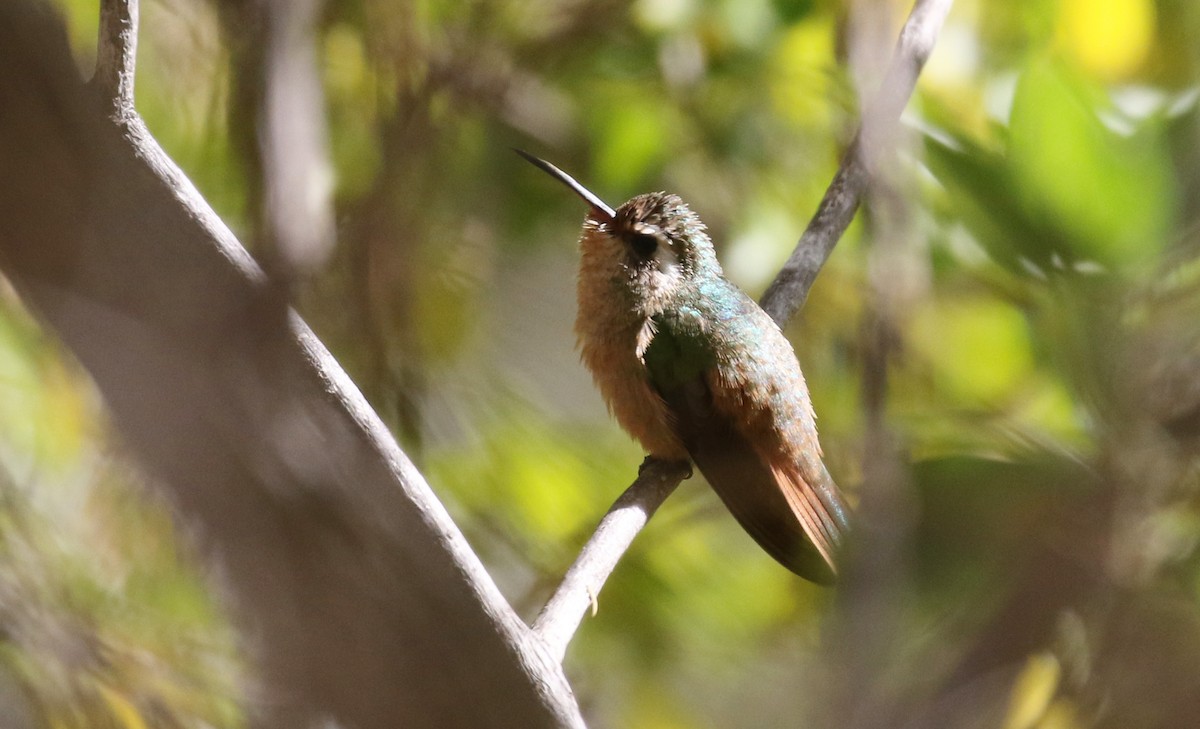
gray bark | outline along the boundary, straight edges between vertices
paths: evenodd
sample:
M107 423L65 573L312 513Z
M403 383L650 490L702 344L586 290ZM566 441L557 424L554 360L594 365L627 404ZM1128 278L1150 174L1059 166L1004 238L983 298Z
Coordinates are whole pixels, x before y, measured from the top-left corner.
M583 724L561 669L509 607L432 492L342 371L133 114L116 114L103 89L122 86L107 75L91 87L80 81L58 18L28 0L0 2L0 211L0 266L28 305L58 334L94 379L122 433L174 505L218 576L257 669L258 725L300 728L331 720L345 727L575 727Z

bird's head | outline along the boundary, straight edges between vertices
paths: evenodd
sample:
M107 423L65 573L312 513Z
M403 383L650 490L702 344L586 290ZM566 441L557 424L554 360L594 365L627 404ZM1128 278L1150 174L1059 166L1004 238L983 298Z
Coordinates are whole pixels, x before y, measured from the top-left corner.
M523 157L567 186L592 206L584 223L581 245L584 257L582 275L607 278L624 287L644 304L659 300L706 275L720 275L720 268L704 224L678 195L662 192L638 195L614 210L582 185L550 163L517 150Z

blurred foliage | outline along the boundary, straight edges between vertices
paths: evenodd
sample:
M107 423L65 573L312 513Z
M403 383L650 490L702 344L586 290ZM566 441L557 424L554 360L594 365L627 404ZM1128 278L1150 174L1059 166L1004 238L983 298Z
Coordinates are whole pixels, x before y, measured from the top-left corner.
M662 509L610 580L568 657L577 693L597 725L669 729L728 726L867 725L869 711L891 718L874 726L1002 726L1008 729L1192 726L1200 712L1200 516L1196 456L1200 447L1200 86L1200 7L1192 0L958 0L905 118L910 141L897 164L909 214L897 265L869 275L880 230L856 222L827 265L790 332L810 382L831 472L869 511L873 482L861 383L872 354L864 333L875 285L903 292L890 316L899 351L889 364L887 423L904 456L903 509L894 513L891 587L862 585L852 560L847 588L832 594L796 580L760 553L695 478ZM708 223L731 278L756 293L770 281L812 213L854 128L858 103L849 62L852 5L901 17L908 3L849 4L830 0L425 0L409 3L330 0L319 35L340 228L336 260L298 292L298 305L414 456L516 606L531 618L602 513L633 477L641 455L608 418L573 352L573 245L584 210L508 150L515 145L548 157L614 204L649 188L678 191ZM5 291L0 315L0 495L0 700L22 708L33 726L239 726L245 696L228 628L162 506L144 499L85 376ZM257 241L247 110L235 108L239 2L144 2L136 103L154 134L243 240ZM91 0L59 0L84 70L95 53L96 6ZM894 628L878 636L861 615ZM868 522L860 547L879 545Z
M16 304L11 291L5 291L8 304L0 314L0 435L0 713L6 727L109 727L127 729L150 727L240 726L240 669L232 634L212 594L207 591L192 558L183 552L166 508L137 489L140 479L110 441L110 426L89 383L62 350Z

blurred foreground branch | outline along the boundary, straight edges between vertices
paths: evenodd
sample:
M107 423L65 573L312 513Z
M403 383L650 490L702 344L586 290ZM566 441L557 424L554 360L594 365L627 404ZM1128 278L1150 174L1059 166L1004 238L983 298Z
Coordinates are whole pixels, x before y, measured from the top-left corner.
M917 512L903 436L893 430L888 420L892 373L904 365L906 323L922 288L924 249L916 243L910 169L897 162L912 151L913 139L894 124L898 108L887 113L891 131L879 128L882 120L876 116L865 119L851 155L867 160L863 188L856 193L862 209L863 240L866 250L866 284L862 293L861 354L862 479L858 489L853 553L845 555L826 660L838 677L824 708L844 729L879 729L895 726L905 699L882 689L883 660L905 634L903 601L913 588L912 535ZM853 3L848 26L848 52L865 109L879 109L886 101L869 102L865 87L882 71L892 80L903 65L894 62L884 71L885 58L875 59L872 51L887 41L891 19L886 2L866 0ZM866 152L886 148L887 155ZM829 215L829 224L841 223Z
M760 304L782 328L802 305L817 275L854 216L869 181L875 158L886 152L885 140L890 139L900 114L914 90L917 77L930 54L953 0L917 0L903 27L882 86L863 115L858 133L813 217L791 257L766 292ZM587 606L594 602L605 580L643 526L687 473L650 459L643 472L609 510L537 620L534 630L547 639L553 652L561 657L573 631L577 628ZM605 538L601 532L620 534L620 539ZM660 477L644 478L653 469Z
M256 670L252 712L258 726L451 727L581 727L583 719L561 670L508 605L431 490L333 358L272 287L241 245L156 142L131 107L135 1L105 0L97 84L110 99L80 81L61 19L33 0L0 2L0 154L7 176L0 188L0 266L26 303L53 327L93 377L126 441L157 478L220 580ZM112 98L128 110L109 121Z
M332 205L333 177L325 118L325 102L318 62L316 28L325 3L320 0L274 0L261 6L266 15L263 37L248 40L263 42L263 69L254 69L263 75L257 111L258 154L262 170L263 197L261 226L272 257L268 270L275 276L291 280L313 274L325 263L332 251L335 235Z
M835 176L792 254L761 299L762 308L782 327L802 305L818 273L854 217L872 174L875 160L887 150L899 117L912 94L919 74L933 49L952 0L917 0L902 30L881 87L865 110L859 128Z

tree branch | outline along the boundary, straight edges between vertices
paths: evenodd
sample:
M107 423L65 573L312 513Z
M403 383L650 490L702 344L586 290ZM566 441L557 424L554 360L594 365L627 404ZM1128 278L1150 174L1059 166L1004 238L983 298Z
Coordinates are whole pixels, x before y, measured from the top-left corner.
M32 0L0 1L0 109L18 113L0 113L0 156L11 184L0 185L0 266L28 306L51 325L91 375L128 444L164 491L216 574L254 665L255 686L246 692L267 702L249 708L258 728L333 724L369 729L391 727L583 727L578 707L559 666L509 606L436 497L331 355L285 304L242 246L155 141L131 107L112 124L109 103L79 80L61 20ZM101 41L106 50L96 83L125 102L132 87L111 80L131 77L132 2L105 0L108 19L104 32L130 35Z
M139 12L138 0L103 0L100 5L99 30L95 71L91 82L111 105L114 120L134 112L134 90Z
M915 87L917 76L931 52L952 0L917 0L903 28L882 86L863 116L857 135L797 247L763 297L761 305L781 327L801 307L816 276L855 214L868 181L874 157L882 150ZM533 629L547 642L550 652L560 660L588 605L593 604L605 580L649 518L687 475L687 471L670 469L668 464L650 460L642 473L610 509L552 597L537 618Z
M636 536L664 501L691 472L687 463L647 460L637 479L618 499L606 514L555 592L534 623L533 630L545 643L551 657L561 662L570 641L590 606L594 605L600 589Z
M318 64L316 27L325 3L320 0L272 0L266 3L265 65L258 119L259 151L261 158L264 203L262 225L275 260L269 270L277 277L294 278L312 274L322 266L332 252L335 235L332 205L333 177L325 118L325 101Z
M854 217L871 175L874 161L887 147L898 119L914 90L917 78L935 45L937 37L953 0L916 0L908 18L902 29L888 69L878 93L866 108L859 128L835 176L792 254L760 300L763 308L782 328L803 304L818 273Z

